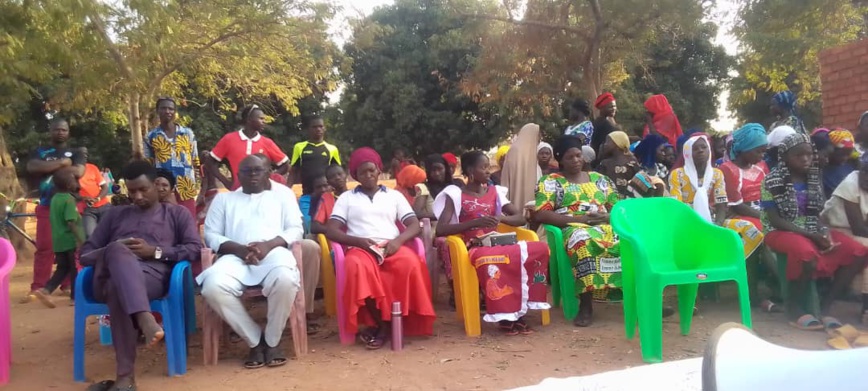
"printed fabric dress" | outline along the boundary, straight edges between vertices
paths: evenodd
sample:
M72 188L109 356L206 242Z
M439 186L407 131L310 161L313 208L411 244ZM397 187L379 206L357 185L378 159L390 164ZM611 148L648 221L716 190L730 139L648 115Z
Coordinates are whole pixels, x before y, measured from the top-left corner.
M566 251L572 265L575 278L577 295L585 292L600 291L594 295L597 299L605 297L607 289L621 288L622 283L619 241L611 226L607 224L594 226L576 223L562 229ZM536 211L552 211L559 214L578 216L593 212L609 212L620 197L611 180L607 177L595 172L589 172L590 180L586 183L578 184L569 182L561 173L547 175L540 179L536 193Z
M522 241L516 244L487 247L477 246L471 247L471 240L494 231L494 227L488 228L471 229L461 234L469 249L469 258L476 271L485 298L486 314L483 318L486 322L517 321L527 313L528 309L547 309L551 307L547 302L547 284L549 253L548 246L543 242L528 242ZM478 197L461 192L459 222L468 221L485 216L501 215L497 192L494 186L489 186L486 194Z

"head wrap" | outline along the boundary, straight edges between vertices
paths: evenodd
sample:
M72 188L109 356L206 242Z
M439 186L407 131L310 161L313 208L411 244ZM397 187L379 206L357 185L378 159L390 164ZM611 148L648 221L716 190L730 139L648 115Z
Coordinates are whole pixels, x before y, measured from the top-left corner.
M582 148L582 157L585 163L588 164L592 163L596 158L596 153L593 148L587 145L583 145ZM868 156L868 154L865 155Z
M733 140L730 154L732 159L735 159L738 154L761 147L766 146L768 143L766 132L762 125L755 123L748 123L732 133L732 140Z
M795 109L796 102L796 98L794 93L788 90L786 90L775 94L772 99L775 104L784 109L791 111Z
M577 99L571 104L571 108L575 110L583 113L586 117L590 116L591 112L589 102L583 99Z
M447 162L449 166L457 166L458 162L458 161L457 157L452 153L448 152L441 155L443 159Z
M677 139L676 146L676 160L671 169L679 168L684 166L683 153L683 149L686 142L688 140L693 136L702 135L708 138L707 134L695 128L691 128L684 134Z
M501 164L501 160L506 156L511 146L507 145L503 145L505 146L500 146L497 150L495 154L495 162L499 165Z
M581 150L583 146L582 142L578 137L564 135L559 138L555 143L553 149L554 157L560 163L564 155L569 149L576 148Z
M425 171L421 168L415 165L408 165L401 169L396 176L396 183L398 187L406 189L412 188L423 182L427 179Z
M767 137L768 145L771 147L776 147L780 145L784 139L790 135L797 133L792 127L784 125L785 126L779 126L775 128L769 133Z
M820 133L827 133L827 134L831 131L827 128L816 128L811 132L810 136L813 136Z
M351 176L356 179L356 170L364 163L374 163L376 167L381 171L383 167L381 157L375 150L369 147L362 147L353 151L350 157L348 168Z
M163 168L158 168L156 171L157 177L166 179L169 183L170 185L170 189L174 189L176 185L176 180L175 176L172 172L167 169Z
M607 92L598 96L595 101L594 105L597 109L601 109L610 103L615 101L613 94Z
M652 122L655 128L656 132L665 137L671 143L677 142L677 138L683 134L683 130L675 113L667 98L663 94L653 95L646 100L644 104L646 111L652 114ZM644 135L648 135L651 131L647 124L644 129Z
M683 147L683 153L684 171L687 176L695 194L692 207L701 217L710 222L712 220L708 194L712 187L713 181L714 170L712 166L711 145L707 136L702 133L692 135L686 142ZM709 148L708 158L704 164L705 168L703 176L702 185L699 184L698 172L693 157L693 145L700 140L704 140L707 144Z
M666 145L666 139L658 135L653 134L649 134L639 143L634 152L637 158L643 167L648 168L654 167L656 164L656 154L661 145Z
M785 161L785 156L788 151L801 144L810 144L808 137L803 134L794 133L786 137L778 147L780 164L766 176L764 186L772 196L780 216L794 223L799 216L799 211L796 193L791 179L790 170ZM817 154L814 148L812 163L808 170L806 181L808 195L804 229L812 233L818 232L819 224L819 215L824 203L824 198L821 186Z
M833 145L832 143L828 132L818 132L809 137L814 146L818 151L823 150Z
M544 142L540 142L537 147L537 152L541 151L541 150L546 148L553 152L553 150L552 146L548 143Z
M621 131L613 131L608 136L621 151L625 152L629 152L629 148L630 144L629 137L625 132Z
M836 129L829 132L829 139L833 145L837 148L854 148L855 140L851 132L845 129Z

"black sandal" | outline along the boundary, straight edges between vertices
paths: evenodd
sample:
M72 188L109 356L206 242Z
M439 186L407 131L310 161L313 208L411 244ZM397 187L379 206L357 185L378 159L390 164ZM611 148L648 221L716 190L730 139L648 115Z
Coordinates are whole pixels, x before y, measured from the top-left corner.
M358 332L357 335L360 341L366 345L370 343L375 337L379 333L379 329L375 328L368 328Z
M247 359L244 363L244 368L249 369L256 369L261 368L265 365L264 342L260 342L260 344L255 347L251 349Z
M267 347L265 350L265 362L268 367L279 367L284 365L288 362L286 355L280 347L280 345L273 347Z
M374 335L370 341L366 343L366 349L371 350L377 350L383 347L388 339L388 337L384 335L382 336L378 335Z
M91 384L85 391L107 391L111 390L115 383L115 380L104 380L97 383Z
M498 322L498 329L506 335L509 336L514 336L519 334L519 331L516 327L516 323L511 321L504 320Z
M592 311L584 311L580 310L573 322L574 325L578 327L590 327L593 323L593 318Z

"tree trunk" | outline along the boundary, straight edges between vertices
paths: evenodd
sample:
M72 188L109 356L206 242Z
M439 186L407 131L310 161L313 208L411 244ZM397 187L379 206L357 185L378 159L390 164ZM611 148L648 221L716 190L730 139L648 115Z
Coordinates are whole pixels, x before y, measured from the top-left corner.
M128 119L131 133L132 153L133 158L140 159L144 157L143 150L143 125L140 113L140 108L141 94L134 92L128 96Z
M8 150L5 140L5 130L0 126L0 191L8 197L13 200L23 195L23 190L18 180L15 164ZM2 207L5 208L5 200L2 200Z

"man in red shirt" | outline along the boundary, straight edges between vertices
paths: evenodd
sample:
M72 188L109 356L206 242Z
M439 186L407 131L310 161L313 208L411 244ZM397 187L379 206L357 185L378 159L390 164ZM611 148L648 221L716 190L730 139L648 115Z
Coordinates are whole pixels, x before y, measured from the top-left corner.
M101 170L95 165L87 162L85 166L84 174L79 180L80 190L79 194L81 198L82 203L79 208L82 213L82 221L86 237L90 237L91 234L95 229L102 215L110 206L110 201L108 197L109 187L102 174ZM81 147L80 152L86 162L88 158L88 152L87 148Z
M265 116L262 110L256 105L250 105L242 111L242 120L245 126L241 130L224 135L210 152L211 159L206 160L206 167L208 173L219 180L227 189L234 190L239 187L238 176L238 168L240 163L245 157L255 154L261 154L265 156L277 167L276 172L284 177L289 170L288 157L271 139L260 134L265 126ZM228 161L232 175L231 180L219 172L219 165L224 159Z

